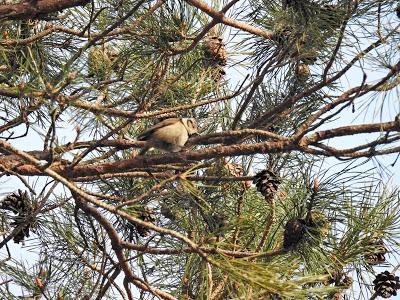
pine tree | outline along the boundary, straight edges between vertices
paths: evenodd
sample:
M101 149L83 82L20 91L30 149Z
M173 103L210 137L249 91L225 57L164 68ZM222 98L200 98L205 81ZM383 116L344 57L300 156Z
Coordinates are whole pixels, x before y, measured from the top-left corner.
M399 2L392 0L223 1L175 0L87 1L83 0L12 1L0 5L0 118L0 170L4 180L0 202L1 230L0 294L7 299L229 299L358 299L395 296L399 287L398 272L398 252L400 217L400 200L397 184L386 179L398 169L400 119L397 102L400 82L399 39ZM168 152L157 149L138 155L147 142L135 140L146 129L170 118L195 118L200 135L192 135L179 152Z

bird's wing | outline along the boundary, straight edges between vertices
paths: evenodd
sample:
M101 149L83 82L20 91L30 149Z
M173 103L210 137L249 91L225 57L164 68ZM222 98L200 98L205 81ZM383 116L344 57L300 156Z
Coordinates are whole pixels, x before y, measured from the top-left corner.
M142 133L137 137L137 140L142 141L144 141L148 139L157 129L171 125L176 123L180 121L180 119L178 118L171 118L164 120L151 127L150 127Z

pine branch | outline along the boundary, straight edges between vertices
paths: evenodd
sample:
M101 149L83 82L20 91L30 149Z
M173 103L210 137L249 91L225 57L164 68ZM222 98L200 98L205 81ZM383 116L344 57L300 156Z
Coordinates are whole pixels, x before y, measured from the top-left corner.
M40 18L48 14L61 11L68 8L79 6L83 6L90 2L89 0L39 0L37 1L23 1L16 4L12 4L0 5L0 19L16 20L27 19L33 19Z

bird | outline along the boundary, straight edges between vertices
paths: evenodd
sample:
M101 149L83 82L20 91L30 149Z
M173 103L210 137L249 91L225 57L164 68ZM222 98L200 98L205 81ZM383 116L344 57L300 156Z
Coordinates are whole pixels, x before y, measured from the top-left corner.
M151 148L156 148L164 150L170 152L178 152L182 150L190 135L198 134L197 121L193 118L170 118L160 122L146 130L137 137L137 141L146 141L146 143L142 150L140 151L139 155L143 155Z

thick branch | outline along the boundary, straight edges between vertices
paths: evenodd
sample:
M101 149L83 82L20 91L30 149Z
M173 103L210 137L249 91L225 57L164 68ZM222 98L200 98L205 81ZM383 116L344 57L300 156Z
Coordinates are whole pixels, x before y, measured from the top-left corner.
M324 140L336 137L340 137L344 136L367 133L378 132L400 131L400 125L399 120L395 120L395 121L383 123L367 124L355 125L345 126L327 130L316 132L307 137L304 138L303 141L306 144L312 144Z
M296 140L286 139L249 144L235 144L227 146L219 146L200 150L175 153L167 153L160 155L138 156L131 159L103 163L85 164L78 165L73 168L69 168L67 164L60 162L52 165L51 169L61 175L71 179L81 177L126 172L136 168L147 168L151 166L187 162L193 162L211 158L247 155L266 153L287 152L295 150L306 151L304 149L309 145L331 138L365 133L378 132L400 131L399 120L390 122L371 124L366 124L347 126L317 132L302 138L298 145ZM44 175L43 171L39 168L32 165L25 164L20 160L9 160L5 157L1 162L2 168L12 170L22 175ZM0 148L8 152L10 148L8 142L0 141ZM271 137L269 132L264 133Z
M33 19L37 18L46 14L57 12L69 8L77 6L81 6L85 5L91 1L87 0L40 0L38 1L24 1L16 4L0 5L0 19L18 20L21 19Z
M191 151L175 153L167 153L160 155L138 156L134 158L125 160L96 164L78 165L71 169L67 165L55 164L50 167L55 172L69 178L88 176L92 176L107 173L123 172L137 168L145 168L153 165L188 162L199 161L206 159L219 157L247 155L263 153L288 152L297 149L296 145L292 144L288 141L278 141L276 142L269 142L249 144L238 144L227 146L221 146L195 151ZM44 175L40 168L30 165L20 165L13 161L8 162L4 161L4 168L12 170L22 175ZM9 151L10 147L8 142L0 141L0 148Z

